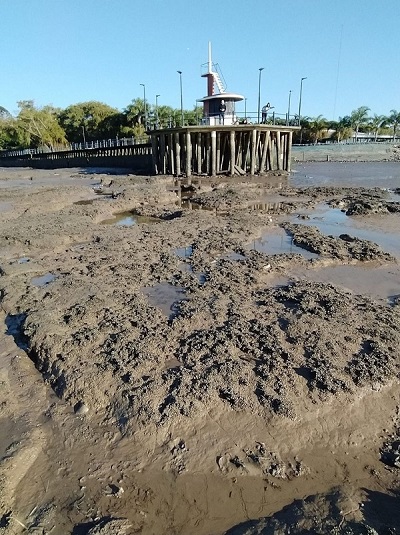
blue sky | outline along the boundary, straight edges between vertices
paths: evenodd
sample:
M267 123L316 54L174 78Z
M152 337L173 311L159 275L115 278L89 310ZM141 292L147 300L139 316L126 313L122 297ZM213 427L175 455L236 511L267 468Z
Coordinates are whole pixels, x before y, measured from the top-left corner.
M391 109L400 109L400 67L399 40L400 0L201 0L44 0L0 0L0 104L15 114L18 100L33 99L38 106L49 104L60 107L89 100L98 100L122 110L134 98L143 96L142 82L146 85L146 99L153 104L158 93L158 103L180 108L180 91L178 70L182 70L183 102L185 109L193 108L197 99L206 95L206 82L201 76L201 64L207 61L208 40L212 42L213 60L219 63L230 91L244 95L247 99L247 111L257 111L259 68L264 67L261 78L261 102L270 102L278 113L286 113L290 89L292 114L297 112L301 77L307 77L303 84L302 114L314 117L321 114L328 119L338 118L363 105L371 107L371 114L389 114ZM237 103L237 112L244 111L244 103Z

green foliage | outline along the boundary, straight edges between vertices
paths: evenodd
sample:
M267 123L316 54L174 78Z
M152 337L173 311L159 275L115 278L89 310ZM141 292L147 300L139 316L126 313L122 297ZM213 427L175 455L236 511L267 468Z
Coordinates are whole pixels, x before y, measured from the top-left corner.
M17 103L20 110L14 126L20 145L33 148L43 147L52 150L57 146L66 144L65 132L58 122L58 116L59 110L49 105L42 108L35 108L33 101L21 101Z
M322 139L327 132L327 120L321 115L317 116L319 117L313 118L309 121L308 132L309 130L309 136L311 140L315 145L321 139Z
M387 119L387 123L392 126L393 130L393 141L395 140L397 132L398 127L400 123L400 112L394 109L390 110L390 115Z
M368 119L368 112L371 110L366 106L362 106L352 111L350 117L351 126L354 130L356 135L354 140L357 141L358 137L359 129L367 123Z
M116 137L118 129L116 126L117 120L116 116L121 116L117 109L111 107L106 104L95 101L90 101L72 105L61 111L58 116L59 122L64 131L69 142L78 142L83 141L84 133L87 141L101 139L105 137ZM108 129L111 129L110 134Z

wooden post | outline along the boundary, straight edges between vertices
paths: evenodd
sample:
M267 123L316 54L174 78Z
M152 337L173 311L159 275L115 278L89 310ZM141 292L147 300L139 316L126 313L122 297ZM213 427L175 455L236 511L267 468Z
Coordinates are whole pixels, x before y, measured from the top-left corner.
M217 167L216 160L216 155L217 157L216 150L216 144L217 146L216 139L216 131L212 129L211 134L211 176L216 176L216 165Z
M290 172L291 170L292 149L292 142L293 132L291 131L289 132L288 149L288 156L287 171Z
M263 146L262 153L260 168L260 172L262 173L266 171L266 164L267 154L269 143L269 141L270 133L268 129L265 133Z
M220 166L221 160L221 137L222 133L220 132L216 132L216 174L217 172L217 175L221 168Z
M254 127L252 130L251 145L251 153L250 170L250 174L253 175L255 174L255 169L256 161L255 163L256 157L256 147L257 135L257 131Z
M158 154L157 147L156 135L151 135L152 155L152 174L154 175L158 174L159 168L158 164L157 159Z
M192 154L191 135L189 131L187 131L186 134L186 175L188 179L188 185L192 184L191 183L191 179L192 171L191 166Z
M166 138L165 140L166 136L163 132L160 135L160 169L162 174L165 175L166 173L166 142L165 144Z
M236 154L235 147L235 131L231 129L230 134L230 174L232 177L235 173L235 152Z
M181 153L180 155L181 150L180 146L179 133L175 131L175 158L176 166L175 164L176 171L176 175L178 178L181 174Z
M276 146L277 164L277 170L281 170L282 167L281 162L281 144L280 133L278 130L276 133Z
M197 145L196 149L197 157L197 171L198 175L200 175L202 171L202 134L199 132L197 135Z

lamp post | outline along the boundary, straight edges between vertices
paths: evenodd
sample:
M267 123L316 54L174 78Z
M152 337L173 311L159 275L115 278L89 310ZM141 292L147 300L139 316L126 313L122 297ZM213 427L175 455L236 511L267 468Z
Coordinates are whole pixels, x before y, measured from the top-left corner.
M158 97L161 95L157 94L155 97L155 103L156 121L156 128L158 129L159 124L158 107Z
M177 73L179 74L180 78L180 97L181 115L181 127L183 127L184 120L183 105L183 100L182 81L182 71L178 70Z
M244 117L246 121L247 115L247 98L245 98L245 117Z
M264 69L265 68L259 68L259 76L258 93L258 123L260 123L260 107L261 89L261 74Z
M291 95L292 91L291 90L289 91L288 104L287 121L287 125L291 124L290 123L290 115L291 99Z
M302 77L304 78L301 78L300 90L299 99L299 106L298 115L299 125L300 127L301 117L301 109L302 97L302 93L303 81L307 79L307 77Z
M146 131L147 129L147 112L146 99L146 95L145 84L140 83L142 84L139 85L143 86L144 100L144 110L145 126Z

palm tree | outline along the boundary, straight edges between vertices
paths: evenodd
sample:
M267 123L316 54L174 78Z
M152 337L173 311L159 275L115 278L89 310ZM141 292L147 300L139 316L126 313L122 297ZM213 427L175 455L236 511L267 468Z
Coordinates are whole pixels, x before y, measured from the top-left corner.
M381 115L374 114L374 116L370 118L368 124L367 123L368 128L374 135L374 141L376 142L379 131L384 125L386 123L387 119L385 116Z
M133 126L137 124L144 124L145 108L145 103L143 99L137 98L133 100L132 99L132 103L128 105L124 111L125 116L126 115L128 123Z
M352 127L355 131L355 140L357 143L358 139L358 135L360 127L361 127L367 122L368 118L368 111L370 111L370 109L366 106L362 106L352 111L350 117L351 125Z
M309 121L309 127L310 137L315 145L320 140L327 131L327 120L321 115L317 116L319 117L314 118Z
M396 137L397 129L400 123L400 113L396 110L393 109L389 111L391 115L389 116L387 121L389 125L391 125L393 129L393 141L395 141Z

